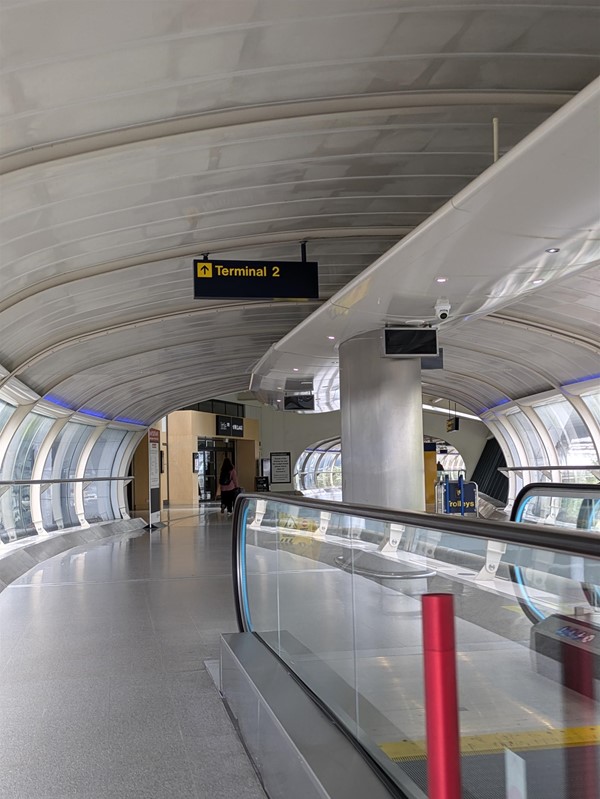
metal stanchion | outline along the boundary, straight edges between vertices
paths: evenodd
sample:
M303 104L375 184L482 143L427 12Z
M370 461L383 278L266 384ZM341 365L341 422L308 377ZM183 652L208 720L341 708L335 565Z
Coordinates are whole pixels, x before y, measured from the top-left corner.
M460 755L454 623L453 598L452 594L426 594L422 596L426 723L428 788L429 799L461 799Z
M564 641L562 647L562 670L563 686L569 692L574 691L582 695L586 704L582 707L578 705L576 712L572 712L573 700L571 696L565 694L565 716L568 724L579 725L584 724L592 726L596 723L596 709L594 692L594 659L591 650L581 647L574 643ZM566 746L565 750L568 785L578 785L578 799L598 799L600 788L596 746L574 747ZM573 721L569 718L573 713Z

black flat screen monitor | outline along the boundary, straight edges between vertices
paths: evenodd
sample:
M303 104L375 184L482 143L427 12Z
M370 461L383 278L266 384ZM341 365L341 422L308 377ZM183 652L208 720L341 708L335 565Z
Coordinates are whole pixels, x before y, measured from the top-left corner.
M436 356L438 352L437 330L430 328L389 327L384 329L384 355L391 357L413 357Z
M284 396L284 410L314 410L314 394L298 394L296 395Z

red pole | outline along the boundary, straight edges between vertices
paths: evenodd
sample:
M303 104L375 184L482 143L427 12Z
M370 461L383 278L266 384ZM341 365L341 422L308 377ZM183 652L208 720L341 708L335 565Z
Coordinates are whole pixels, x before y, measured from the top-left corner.
M596 706L594 699L594 660L592 651L569 641L562 641L562 652L563 685L569 691L564 695L565 717L568 725L578 726L595 724ZM597 760L597 751L594 745L579 747L565 747L568 786L579 785L578 799L596 799L600 794L600 779ZM573 712L573 698L568 695L570 691L579 692L584 698Z
M425 594L422 598L424 657L426 728L428 781L428 799L461 799L460 754L454 626L453 594Z

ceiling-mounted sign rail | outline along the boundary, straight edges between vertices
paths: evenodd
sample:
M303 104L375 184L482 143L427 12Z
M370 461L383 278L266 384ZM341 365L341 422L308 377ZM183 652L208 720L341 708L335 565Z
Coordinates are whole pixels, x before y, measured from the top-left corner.
M283 261L229 261L201 259L194 259L194 298L199 299L209 298L278 299L318 299L318 263L306 261L297 262Z

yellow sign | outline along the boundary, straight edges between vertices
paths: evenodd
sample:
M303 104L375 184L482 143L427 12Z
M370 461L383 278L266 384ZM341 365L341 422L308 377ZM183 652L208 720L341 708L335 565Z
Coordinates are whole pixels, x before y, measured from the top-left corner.
M212 262L196 262L197 268L197 278L212 278L213 274L213 266Z
M198 299L222 299L233 298L256 299L284 299L303 298L315 299L319 297L318 282L318 262L307 262L233 261L217 259L206 260L202 259L193 259L194 297Z

